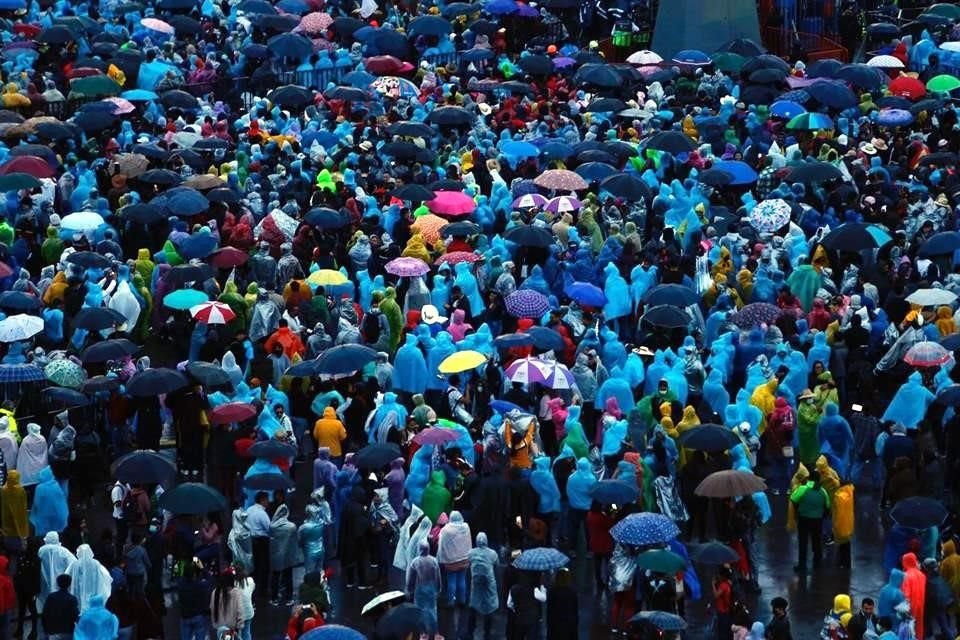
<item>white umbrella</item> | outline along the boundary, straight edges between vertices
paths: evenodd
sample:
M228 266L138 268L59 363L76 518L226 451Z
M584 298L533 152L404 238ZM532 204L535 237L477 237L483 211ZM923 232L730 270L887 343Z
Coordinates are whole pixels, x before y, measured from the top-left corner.
M575 384L575 378L566 366L560 363L552 362L543 368L545 375L546 381L544 385L551 389L556 390L572 389Z
M887 69L899 69L906 68L902 61L895 57L890 55L877 55L866 62L868 66Z
M361 616L365 616L370 612L380 606L389 603L394 603L402 601L405 599L405 594L403 591L395 590L378 595L364 605L361 612Z
M93 211L81 211L64 216L61 220L61 228L70 230L81 231L94 230L104 224L104 219L97 213Z
M649 65L656 65L661 63L664 59L658 54L649 50L642 50L632 53L626 60L628 63L640 66Z
M0 342L9 343L26 340L43 331L44 327L44 322L42 318L35 316L24 314L18 314L6 318L0 322Z
M949 51L960 52L960 41L952 41L950 42L946 42L941 44L939 48Z
M945 289L931 288L919 289L906 298L907 302L925 307L930 306L950 305L957 299L957 295L950 291Z

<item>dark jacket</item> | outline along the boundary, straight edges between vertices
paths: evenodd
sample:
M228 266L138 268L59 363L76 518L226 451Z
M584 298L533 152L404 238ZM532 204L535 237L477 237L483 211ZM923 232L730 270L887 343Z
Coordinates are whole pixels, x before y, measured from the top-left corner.
M847 633L849 640L861 640L864 634L867 629L868 621L876 622L876 615L872 615L868 618L861 610L852 616L849 621L847 627Z
M787 616L779 617L774 616L766 626L765 632L767 640L793 640L791 632L789 619Z
M49 635L56 634L72 634L80 614L77 598L63 589L50 594L46 600L42 614L42 622L44 631Z

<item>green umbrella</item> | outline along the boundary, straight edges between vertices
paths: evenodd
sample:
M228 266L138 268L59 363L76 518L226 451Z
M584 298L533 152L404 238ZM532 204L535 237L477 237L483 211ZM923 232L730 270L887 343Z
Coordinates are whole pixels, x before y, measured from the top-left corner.
M940 16L948 18L952 20L960 19L960 6L946 3L939 3L929 7L926 12L926 13Z
M30 189L39 188L41 184L38 179L28 174L16 172L0 176L0 192L7 192L25 189Z
M105 75L95 75L75 79L71 81L69 99L76 99L85 97L89 98L93 98L109 96L118 96L122 91L122 87L110 77Z
M951 75L942 74L932 78L927 82L926 87L928 91L946 93L954 90L960 87L960 80Z
M739 54L731 52L723 52L713 56L713 63L715 68L720 71L729 73L734 72L739 72L746 62L746 58Z
M673 552L664 550L650 550L642 553L637 556L637 567L641 569L647 570L658 573L669 574L673 574L683 570L686 566L686 560L681 556Z
M78 364L67 358L63 358L50 362L44 369L44 373L47 379L57 385L68 388L79 389L86 380L86 374L82 367Z

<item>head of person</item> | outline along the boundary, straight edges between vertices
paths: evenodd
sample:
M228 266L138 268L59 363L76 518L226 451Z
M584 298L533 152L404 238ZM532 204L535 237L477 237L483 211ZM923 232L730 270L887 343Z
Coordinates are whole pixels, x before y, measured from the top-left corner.
M873 615L875 611L875 601L871 598L867 597L862 599L860 609L863 614L868 617Z
M64 591L69 590L72 584L72 579L70 575L62 574L56 577L56 583L59 590Z
M260 491L255 494L254 499L255 503L265 508L269 505L270 500L269 495L266 491Z

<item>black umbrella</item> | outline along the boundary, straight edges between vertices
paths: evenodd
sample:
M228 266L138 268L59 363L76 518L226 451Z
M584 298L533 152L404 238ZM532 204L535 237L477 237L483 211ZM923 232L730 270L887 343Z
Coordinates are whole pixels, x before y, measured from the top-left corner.
M312 226L323 229L338 229L348 225L350 221L349 217L340 212L330 208L322 207L317 207L308 211L303 220Z
M814 184L824 182L835 179L840 179L844 176L841 171L831 163L818 161L806 162L789 167L786 176L786 180L790 183L795 183Z
M651 308L641 317L641 321L646 323L655 327L671 329L676 328L684 328L688 326L690 322L690 318L684 310L670 305L659 305Z
M740 440L732 430L719 425L705 424L686 430L679 438L679 444L685 448L709 452L722 452L739 444Z
M243 479L244 488L254 491L285 491L294 487L294 483L288 476L281 473L261 473L248 476Z
M123 207L120 211L121 219L138 224L144 224L149 225L166 219L166 215L163 210L149 203L138 203Z
M600 188L615 196L625 200L634 202L652 198L648 185L637 175L625 173L611 175L600 183Z
M168 169L150 169L137 177L137 180L144 183L165 186L180 184L181 179L180 174Z
M354 464L359 468L368 469L378 469L384 467L397 458L403 457L402 451L395 443L373 443L365 446L358 451L353 459Z
M199 22L187 16L181 15L175 15L166 18L166 22L174 27L176 33L180 35L196 35L202 32L202 28Z
M721 169L709 169L702 172L697 175L697 180L702 183L714 187L719 187L726 186L735 180L734 176L730 173Z
M112 360L118 360L136 353L139 349L138 345L127 339L123 338L100 341L86 348L81 354L81 360L84 364L93 363L100 363Z
M509 230L504 234L503 238L522 246L546 248L552 246L555 240L551 232L547 229L543 227L528 225L520 225Z
M42 391L42 399L45 405L61 410L70 408L87 406L90 402L88 398L82 393L73 389L61 387L48 387Z
M274 459L292 457L297 454L296 446L274 439L257 442L247 450L247 455L251 457L266 458Z
M135 397L154 397L161 394L170 393L189 386L189 381L184 374L176 370L167 368L151 368L138 373L131 377L126 386L127 393Z
M574 75L573 80L578 84L590 85L595 87L604 88L615 88L620 87L623 83L622 77L611 65L604 63L587 63L580 67Z
M370 99L370 94L363 90L354 87L344 86L338 86L324 92L324 96L328 99L332 99L353 102L362 102Z
M553 72L554 66L552 61L548 56L537 54L521 56L517 64L524 71L531 75L547 75Z
M285 33L294 29L300 23L300 17L295 15L285 14L281 15L275 14L270 15L260 15L256 17L255 22L256 26L265 31L271 31L277 33Z
M493 89L507 92L514 94L532 96L536 93L534 89L530 84L518 81L506 81L496 85Z
M605 97L607 98L599 98L592 101L585 110L586 112L595 113L618 112L627 109L627 105L621 99Z
M75 40L77 36L72 30L65 26L59 25L55 25L43 30L36 38L36 42L46 44L62 45Z
M894 522L904 527L915 529L925 529L937 526L943 523L949 513L939 500L923 496L914 496L899 501L891 510L889 515Z
M339 36L343 38L347 38L353 35L354 32L363 27L367 24L359 19L345 16L335 18L330 28Z
M424 609L409 603L404 603L391 608L376 624L376 637L383 638L404 638L412 636L417 637L428 632L430 624Z
M704 544L698 545L691 555L694 561L703 564L720 565L737 562L739 559L739 555L737 551L726 545L716 541L712 541Z
M434 130L425 124L417 122L401 121L387 127L387 131L392 135L411 137L418 137L429 138L433 136Z
M757 70L769 68L776 69L780 69L786 73L789 73L791 69L789 64L781 58L772 54L762 54L748 60L741 69L741 76L747 76Z
M236 191L228 187L217 187L206 193L208 200L212 203L216 203L235 204L240 202L242 198Z
M422 149L412 142L400 141L389 142L380 147L379 151L384 154L399 160L411 160L419 158L425 152L434 153L428 150Z
M668 305L679 307L685 307L699 302L699 297L697 293L690 288L682 285L674 284L662 284L649 289L644 295L643 300L644 304L651 306Z
M133 152L141 154L152 160L165 160L170 156L170 152L160 147L155 143L133 145Z
M115 479L123 483L136 484L165 484L176 479L177 470L173 461L165 456L152 450L137 450L123 456L115 461L111 466L111 473Z
M82 390L85 393L95 393L107 391L111 391L120 387L122 383L120 379L115 377L102 375L90 378L83 383Z
M211 268L208 264L192 264L178 265L170 269L165 277L167 282L176 287L182 287L189 282L202 282L213 276L213 272Z
M317 374L338 375L351 374L361 369L368 363L377 358L377 352L373 349L366 346L354 344L347 344L333 347L322 352L316 360Z
M738 38L721 45L716 52L728 52L735 53L744 57L749 58L761 55L765 53L765 49L759 44L748 38Z
M946 406L956 406L960 405L960 384L951 384L938 391L936 397L936 401L940 404ZM951 334L951 335L941 339L940 344L946 349L950 351L957 351L960 347L960 334Z
M160 101L164 106L169 108L194 109L198 107L198 102L196 97L189 93L183 90L173 89L160 94Z
M186 368L188 374L205 387L221 387L231 384L230 377L221 366L205 362L195 361L189 363Z
M955 251L960 248L960 232L952 231L945 231L933 235L922 243L918 252L921 257L925 257L941 255L951 255Z
M109 128L115 124L118 120L117 116L108 111L101 109L94 109L92 110L82 111L73 117L72 123L87 133L93 133L102 131Z
M421 202L431 200L435 197L435 193L431 190L419 184L406 184L393 190L390 195L399 199L412 202Z
M614 155L618 157L625 158L633 157L639 155L639 151L634 145L618 140L608 140L601 144L600 150Z
M78 137L81 133L80 129L71 123L65 123L46 122L38 124L35 130L37 136L43 139L53 141L60 141L67 140Z
M749 76L749 82L757 84L779 84L785 80L787 74L780 69L772 68L764 68L752 72Z
M856 251L878 247L882 245L875 234L871 232L871 225L863 223L848 223L836 227L823 237L820 244L829 249L852 251Z
M126 317L118 311L104 307L99 307L95 308L82 308L74 317L71 323L73 327L93 331L99 331L115 327L126 323Z
M920 163L924 165L944 166L951 165L956 165L958 162L958 156L952 152L938 152L921 156Z
M405 35L394 30L390 29L380 29L367 42L367 54L371 56L380 55L390 55L402 60L407 60L410 56L410 46Z
M617 163L617 159L612 153L599 149L589 150L577 154L576 159L578 163L586 163L590 162L594 163L615 164Z
M163 493L159 499L159 507L176 515L199 515L226 510L228 504L226 498L218 491L208 485L200 483L184 483L167 492Z
M428 115L427 120L432 123L441 126L464 126L472 124L475 118L473 114L460 107L450 106L436 108Z
M435 191L462 191L465 187L463 182L448 178L438 180L428 185L428 189Z
M6 291L0 294L0 308L8 310L19 311L28 311L38 309L42 304L41 300L35 296L19 291Z
M313 101L313 93L304 87L293 85L285 85L276 89L268 94L268 99L283 107L297 108L305 106Z
M83 268L92 269L102 269L111 266L111 260L104 255L91 251L78 251L70 254L66 259L67 262Z
M478 19L469 25L469 29L474 33L490 36L496 33L500 27L499 22L483 19Z
M692 152L695 148L693 141L681 132L677 131L664 131L658 133L647 139L644 145L646 148L664 151L675 155L681 153L687 153Z
M481 230L477 224L467 221L459 221L448 224L441 229L440 233L442 238L455 237L459 236L462 237L479 234Z

